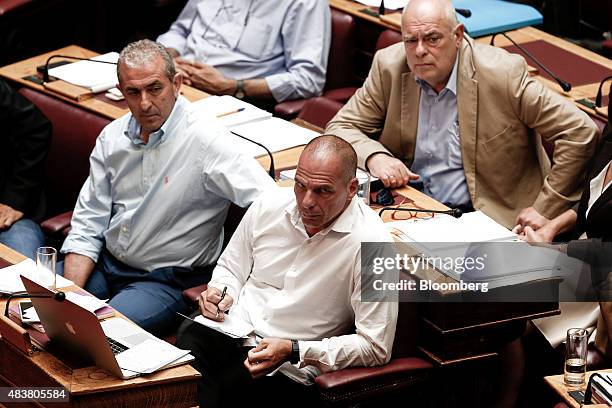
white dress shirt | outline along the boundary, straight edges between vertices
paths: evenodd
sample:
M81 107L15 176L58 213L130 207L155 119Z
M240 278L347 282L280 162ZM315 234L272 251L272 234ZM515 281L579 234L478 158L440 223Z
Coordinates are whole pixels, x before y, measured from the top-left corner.
M320 373L352 366L371 366L387 363L391 355L397 317L397 302L361 302L361 242L390 242L389 235L377 214L363 203L361 198L355 197L346 209L333 224L309 238L300 217L292 189L283 188L265 193L250 207L215 268L210 285L220 289L227 285L229 294L235 301L229 312L252 324L257 336L299 340L301 368L285 362L279 371L300 383L308 384Z
M321 93L324 85L331 39L331 19L328 0L190 0L168 31L156 39L165 46L176 49L182 57L214 66L225 76L235 79L264 78L272 94L277 101L315 96Z
M160 129L151 135L146 145L140 138L140 126L130 113L110 123L99 136L90 159L90 173L80 192L71 223L72 229L62 248L62 253L78 253L96 261L104 245L115 258L135 268L150 271L159 267L174 266L189 268L213 263L219 255L223 239L223 227L230 201L246 207L266 188L275 188L272 180L255 160L236 153L224 139L230 135L215 119L200 119L191 110L191 104L180 95L169 117Z

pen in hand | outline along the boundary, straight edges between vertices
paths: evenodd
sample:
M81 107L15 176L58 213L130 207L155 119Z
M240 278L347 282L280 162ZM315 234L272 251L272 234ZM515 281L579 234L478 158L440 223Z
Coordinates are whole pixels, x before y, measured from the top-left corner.
M217 309L216 313L215 318L219 318L221 311L219 307L219 305L223 300L227 292L227 286L225 286L222 292L221 297L218 303L217 304Z

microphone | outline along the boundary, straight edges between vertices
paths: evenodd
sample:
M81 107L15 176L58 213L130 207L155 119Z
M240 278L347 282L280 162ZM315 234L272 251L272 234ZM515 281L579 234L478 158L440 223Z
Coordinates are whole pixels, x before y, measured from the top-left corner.
M559 85L563 91L568 92L572 89L572 85L568 82L561 79L551 71L529 52L523 47L517 43L504 32L494 33L491 39L490 45L494 46L494 41L497 35L501 34L526 55L537 65L552 77Z
M275 172L274 159L272 154L268 148L262 144L246 137L239 134L233 131L230 131L232 134L250 142L259 146L263 148L267 153L270 159L270 166L268 172L268 173L273 180L275 180Z
M52 59L57 58L67 58L77 60L82 60L108 64L117 65L117 63L107 61L95 60L88 58L69 56L65 55L55 54L48 57L44 66L43 75L43 83L50 82L49 71L49 64Z
M468 18L472 16L472 13L470 9L468 9L456 8L455 11L462 16L466 18Z
M385 11L384 0L381 0L381 2L379 8L379 15L384 15L385 13Z
M388 211L399 211L418 212L427 213L444 214L453 216L455 218L459 218L463 215L463 211L461 209L457 208L446 210L440 210L418 209L414 208L392 207L383 207L379 212L379 216L382 216L383 212Z
M9 316L9 307L11 299L20 298L52 298L60 302L64 301L66 298L65 292L59 291L53 294L29 294L26 292L22 292L11 294L7 299L5 309L4 316L8 318Z

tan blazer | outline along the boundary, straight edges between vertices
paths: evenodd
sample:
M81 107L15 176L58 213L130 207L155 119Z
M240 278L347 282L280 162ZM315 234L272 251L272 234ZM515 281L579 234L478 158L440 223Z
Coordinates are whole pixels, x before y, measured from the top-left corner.
M594 152L598 129L587 115L528 75L526 63L522 57L491 46L476 44L467 36L460 49L457 83L458 115L463 163L467 184L474 208L481 210L507 227L512 227L519 210L533 205L540 214L552 218L572 206L580 197L586 162ZM400 42L380 51L375 56L371 70L364 84L327 126L326 132L342 137L351 143L357 151L360 167L364 168L367 157L378 152L385 152L403 160L409 168L414 156L418 120L420 89L407 65L403 46ZM538 161L535 135L533 129L555 145L552 170L543 178Z

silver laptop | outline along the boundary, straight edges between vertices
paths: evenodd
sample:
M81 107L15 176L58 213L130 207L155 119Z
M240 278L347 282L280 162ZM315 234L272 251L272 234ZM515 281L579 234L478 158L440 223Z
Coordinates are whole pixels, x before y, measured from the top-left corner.
M177 359L170 361L164 361L169 357L161 355L149 355L159 353L148 353L146 357L147 361L147 367L158 367L152 370L145 372L133 368L120 367L119 361L126 361L121 358L123 353L144 343L151 340L159 342L163 342L138 326L120 318L113 318L100 322L96 315L77 305L67 300L59 301L51 297L49 298L30 298L33 304L47 335L53 343L83 358L88 359L121 379L127 379L152 372L162 367L167 368L193 360L192 356L186 351ZM46 294L53 296L54 292L21 275L24 286L29 294ZM180 350L164 342L165 346L176 350Z

